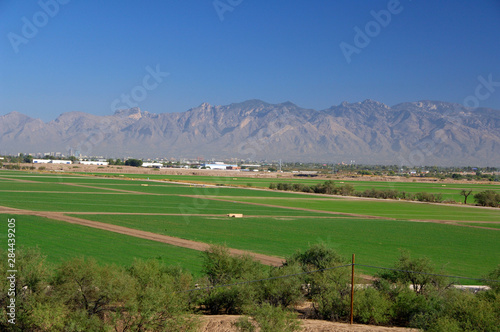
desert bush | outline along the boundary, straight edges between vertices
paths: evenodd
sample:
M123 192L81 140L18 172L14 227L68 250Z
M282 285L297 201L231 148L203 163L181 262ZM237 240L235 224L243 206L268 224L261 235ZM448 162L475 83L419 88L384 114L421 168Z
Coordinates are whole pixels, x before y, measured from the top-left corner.
M229 251L226 247L218 245L212 245L203 255L203 271L207 278L210 287L219 285L232 284L248 280L254 280L264 278L264 273L261 265L255 261L251 256L245 256L235 257L230 255ZM255 285L245 284L228 287L209 288L201 302L210 313L214 314L222 312L230 314L241 313L244 306L251 305L257 297Z
M500 331L500 317L498 314L498 303L492 302L483 297L467 291L457 290L448 290L445 303L444 316L455 320L463 331L493 331Z
M478 204L482 206L499 207L500 205L500 193L498 193L492 190L487 190L478 193L474 195L474 197L477 203Z
M334 268L346 264L346 260L332 249L323 244L315 244L305 251L298 251L286 260L286 265L300 264L303 271L325 270L321 272L317 272L305 275L303 279L304 283L309 285L309 292L307 295L313 299L315 315L323 319L332 320L345 320L350 311L350 275L349 270L344 267L338 268Z
M314 270L323 269L340 265L346 264L347 260L336 252L336 251L327 247L324 243L319 243L311 246L303 252L299 250L294 253L291 257L287 258L286 263L287 265L298 264L302 266L304 271L309 271Z
M354 319L358 322L365 324L373 324L377 325L387 323L391 317L391 303L388 297L374 288L368 288L356 291L354 299L355 299L354 308L355 306L354 315Z
M53 284L55 294L59 298L71 309L75 311L82 310L87 312L88 316L98 315L102 319L105 310L112 303L129 300L132 296L132 292L135 288L130 276L120 269L116 267L108 266L101 266L93 259L76 258L61 264L56 270Z
M443 200L442 195L440 194L435 194L424 192L419 192L415 194L415 200L423 202L442 202Z
M253 260L252 256L247 255L236 257L230 255L228 248L220 245L211 245L208 250L203 253L203 272L208 278L211 285L217 285L230 283L230 281L243 279L248 280L256 279L263 276L262 266L257 262Z
M302 298L302 278L299 276L290 277L268 280L257 285L257 290L259 294L259 302L265 302L275 306L289 307L290 306L298 303ZM273 268L269 271L269 277L274 278L287 275L299 274L302 270L301 266L297 264L293 264L285 266Z
M253 317L261 332L292 332L301 330L301 322L297 319L297 315L281 307L273 306L265 302L264 304L247 309L249 315ZM255 328L249 320L245 318L236 323L236 325L240 331L255 331Z
M394 266L394 270L385 271L379 274L381 278L393 283L399 283L405 286L411 285L412 289L417 293L424 293L429 288L442 288L448 284L446 278L435 275L436 274L435 269L431 261L427 257L416 258L412 258L408 251L402 250L399 257Z

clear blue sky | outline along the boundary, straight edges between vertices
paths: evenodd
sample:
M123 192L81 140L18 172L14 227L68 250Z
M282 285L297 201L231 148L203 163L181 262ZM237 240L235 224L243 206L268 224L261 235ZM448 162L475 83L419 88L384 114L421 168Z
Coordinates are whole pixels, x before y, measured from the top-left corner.
M123 94L136 93L131 102L152 113L181 112L205 102L221 105L257 98L272 103L291 101L304 108L324 109L343 101L354 102L372 99L391 105L406 101L435 100L463 103L465 98L475 94L479 76L500 82L500 0L460 1L453 0L433 1L401 0L397 6L394 1L266 0L175 0L128 1L64 0L57 10L53 5L56 0L29 1L1 0L0 5L0 115L16 111L48 121L65 112L80 111L100 115L112 114ZM341 43L355 46L356 26L363 31L371 27L368 45L358 44L357 53L351 54L349 64L342 51ZM489 91L482 88L478 105L500 109L500 83ZM390 23L378 24L370 12L390 12ZM154 71L157 65L162 73L158 82L148 75L147 67ZM48 4L45 12L40 3ZM214 3L225 7L215 8Z

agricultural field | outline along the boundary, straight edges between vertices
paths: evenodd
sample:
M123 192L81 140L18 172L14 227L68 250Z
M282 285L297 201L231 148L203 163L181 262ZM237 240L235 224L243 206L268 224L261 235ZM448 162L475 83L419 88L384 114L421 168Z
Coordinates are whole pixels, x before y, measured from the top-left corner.
M496 183L470 183L466 181L457 182L451 181L420 182L416 179L404 182L388 181L380 181L362 180L368 177L361 177L355 180L337 179L333 177L329 178L287 177L269 178L258 178L231 176L224 177L218 176L165 175L161 174L134 174L133 177L139 179L144 179L198 183L200 183L262 188L269 188L271 183L300 183L306 185L313 185L324 182L326 180L332 180L338 185L349 184L353 186L356 191L363 191L369 189L388 190L395 190L408 193L426 192L434 194L441 194L444 200L453 200L457 202L464 202L464 197L460 195L460 190L471 190L475 193L486 190L491 190L500 191L500 184ZM113 176L118 177L124 175L116 173L106 173L106 176ZM474 203L473 194L468 199L468 203Z
M428 256L439 270L453 275L480 278L500 264L500 209L466 206L368 199L218 186L209 184L234 184L267 187L271 181L279 182L285 179L268 179L149 175L86 176L75 174L44 173L13 171L0 171L0 218L15 217L18 222L18 245L39 247L51 262L82 255L95 257L99 262L130 265L134 258L158 259L167 264L179 265L195 275L199 275L201 268L200 252L188 247L180 247L154 240L154 235L179 239L196 244L224 243L230 248L247 251L279 263L299 249L305 249L316 243L323 243L347 257L355 252L359 264L389 267L399 255L399 249L407 249L416 257ZM478 191L496 187L486 184L441 185L432 183L352 181L356 189L383 188L418 192L425 191L447 194L468 188ZM286 179L293 182L314 183L312 179ZM242 213L244 218L227 218L227 213ZM375 274L376 270L361 267L362 273ZM148 236L142 238L134 236L134 232L147 232ZM128 233L119 233L119 229L128 229ZM1 231L0 242L7 236ZM463 279L461 283L475 283Z

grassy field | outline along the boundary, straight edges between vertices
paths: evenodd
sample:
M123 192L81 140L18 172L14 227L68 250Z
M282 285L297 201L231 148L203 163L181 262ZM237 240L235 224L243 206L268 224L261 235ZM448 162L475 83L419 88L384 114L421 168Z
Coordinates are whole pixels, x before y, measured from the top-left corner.
M492 223L476 224L467 221L500 222L500 209L475 208L456 205L440 205L399 201L355 199L277 191L181 184L176 182L151 180L163 179L221 184L250 184L263 187L269 186L270 179L198 177L186 176L142 175L142 179L130 179L141 175L110 176L104 177L12 171L0 171L0 206L40 211L79 212L78 217L208 243L225 243L230 247L283 257L315 243L323 242L347 257L356 252L359 264L390 266L397 258L399 249L408 249L414 256L426 256L432 259L437 267L443 267L447 273L476 277L481 277L500 263L500 235L499 231L445 224L407 221L413 219L434 221L439 220L461 221L472 226L481 226L500 229L499 224ZM190 250L95 229L32 216L19 216L19 241L26 246L37 245L54 261L80 255L94 256L101 262L127 265L135 258L157 258L168 263L178 264L196 274L200 271L200 253ZM429 191L444 193L459 190L458 186L436 184L352 181L356 189L371 188L404 190L408 192ZM114 213L160 213L177 215L108 215ZM242 213L246 216L241 219L226 218L226 213ZM287 179L292 182L314 183L320 181L313 179ZM486 185L471 185L474 191L498 187ZM369 219L362 216L376 216L382 219ZM355 214L360 216L346 216L341 213ZM280 183L284 179L271 179ZM85 215L86 211L98 214Z
M264 203L270 205L294 207L305 208L326 211L358 214L400 219L425 219L432 220L481 221L500 221L500 209L482 208L437 204L412 202L404 202L392 200L354 199L338 199L334 200L322 199L310 199L306 201L299 199L284 199L280 198L271 200L251 197L232 197L234 201L257 203Z
M371 265L390 266L399 255L399 249L405 248L418 255L427 256L444 268L450 274L480 277L493 269L499 262L500 244L498 232L457 226L401 221L347 218L310 218L270 217L236 219L224 217L198 217L194 216L184 219L173 216L142 216L139 223L136 216L124 215L78 215L78 217L196 241L212 243L226 244L230 247L266 254L288 257L298 249L304 250L313 243L325 243L347 257L356 252L358 263ZM481 256L481 268L477 263L477 258Z
M16 219L16 240L17 248L23 247L39 247L42 253L46 255L49 262L56 263L75 257L83 256L94 257L98 262L128 266L136 259L157 259L168 265L178 265L196 275L201 274L201 257L200 252L153 241L142 239L83 226L70 224L65 222L34 216L13 216L0 214L0 220L6 220L13 217ZM1 243L7 243L6 236L3 231L0 235Z
M333 178L329 180L333 180L337 185L348 184L352 185L357 191L363 191L367 189L388 189L402 191L409 193L415 193L424 191L435 194L441 194L445 200L454 200L458 202L463 202L464 197L459 194L462 189L469 190L473 190L473 194L485 190L491 190L500 191L500 183L488 183L478 184L463 182L450 183L450 182L437 181L434 183L410 182L378 181L362 180L367 177L360 177L355 180L338 180ZM198 183L203 183L239 186L248 186L264 188L269 188L270 183L300 183L308 185L312 185L323 182L327 179L297 177L291 178L258 178L240 177L236 174L223 177L219 176L194 176L186 175L140 174L134 174L133 177L139 179L179 181ZM106 176L113 176L120 177L119 173L106 173ZM474 203L474 199L472 195L468 198L468 203Z

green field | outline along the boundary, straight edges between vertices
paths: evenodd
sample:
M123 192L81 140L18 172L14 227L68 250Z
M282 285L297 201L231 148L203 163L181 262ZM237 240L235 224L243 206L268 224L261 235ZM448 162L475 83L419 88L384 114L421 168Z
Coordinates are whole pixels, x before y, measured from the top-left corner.
M363 180L364 177L354 180L338 180L332 177L326 180L333 180L337 185L348 184L352 185L357 191L363 191L367 189L389 189L393 190L404 191L408 193L427 192L435 194L442 194L445 200L454 200L458 202L463 202L464 198L459 194L462 189L469 190L473 190L473 194L480 191L489 190L500 191L500 183L491 183L477 184L457 182L453 183L438 181L434 183L408 182L382 181L377 181ZM238 186L245 186L249 185L253 187L268 188L271 183L300 183L308 185L312 185L326 181L324 179L298 177L290 178L252 178L233 175L223 177L219 176L193 176L187 175L135 174L133 175L127 175L139 179L163 180L174 181L180 181L198 183L205 183ZM106 176L121 176L117 173L106 173ZM468 198L468 203L473 203L474 199L472 195Z
M358 264L390 266L399 255L399 249L408 249L415 256L427 256L447 273L478 278L495 268L500 262L500 210L495 209L386 200L357 199L266 190L192 184L184 185L174 181L187 181L201 183L250 185L267 187L271 181L284 183L284 179L260 179L231 177L143 175L107 176L106 177L12 171L0 171L0 206L39 211L74 213L78 217L181 238L209 243L224 243L233 248L282 257L316 243L325 243L347 257L355 252ZM34 216L15 216L18 221L19 245L38 246L51 262L80 255L93 256L101 262L129 265L135 257L160 259L169 264L177 264L199 275L201 261L199 252L110 232ZM430 183L351 181L357 190L373 188L403 190L409 192L427 191L447 195L458 195L459 189L469 188L478 191L499 186L466 184L457 186ZM485 229L430 222L417 222L409 220L437 221L442 220L459 221L471 226L489 227L494 229ZM290 182L317 183L319 179L286 179ZM226 213L242 213L246 217L239 219L226 217ZM364 269L368 274L377 272ZM106 213L123 213L114 216ZM2 230L0 240L6 235ZM379 219L367 218L373 215ZM145 215L152 213L165 215Z
M33 216L15 216L0 214L0 219L5 221L9 218L16 218L16 238L17 250L21 247L37 247L46 255L49 262L56 263L75 257L84 256L94 257L98 262L106 264L116 264L126 266L130 266L134 259L157 259L169 265L179 265L197 275L201 273L201 257L200 252L153 241L128 236L83 226L70 224L62 221ZM7 244L5 232L1 232L0 241Z
M325 243L347 257L356 252L357 263L370 265L389 266L395 261L399 254L399 249L405 248L420 255L426 256L446 267L447 272L453 274L479 277L487 273L499 262L500 244L498 232L457 226L401 221L370 219L338 218L296 218L270 217L236 219L224 217L204 217L190 216L186 218L171 216L142 216L139 223L136 216L124 215L74 215L80 218L103 222L201 242L226 244L230 247L283 257L289 256L298 249L304 250L310 245L316 243ZM478 267L476 257L481 257L482 267Z
M404 202L392 200L358 199L341 199L333 200L317 199L303 200L297 199L289 200L277 198L272 200L259 198L239 197L234 197L233 200L241 202L262 203L273 205L304 208L334 212L349 213L400 219L425 219L432 220L481 221L500 221L500 209L483 208L413 202Z

